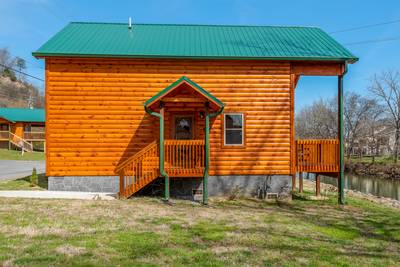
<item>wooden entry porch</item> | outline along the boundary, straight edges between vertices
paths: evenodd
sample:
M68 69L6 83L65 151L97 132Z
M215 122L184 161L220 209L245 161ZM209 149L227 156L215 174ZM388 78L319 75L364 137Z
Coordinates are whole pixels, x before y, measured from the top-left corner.
M154 141L139 152L126 160L120 165L116 171L119 175L120 179L120 197L128 197L137 192L145 186L156 179L161 176L159 166L159 143ZM205 164L205 140L164 140L164 162L165 170L169 177L196 177L200 178L204 176Z

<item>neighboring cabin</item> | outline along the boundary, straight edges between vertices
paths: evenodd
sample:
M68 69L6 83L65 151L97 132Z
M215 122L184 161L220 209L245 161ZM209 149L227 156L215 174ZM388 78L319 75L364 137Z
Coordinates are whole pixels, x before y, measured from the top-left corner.
M121 196L129 197L160 177L165 177L165 198L171 193L189 195L202 192L206 203L209 188L211 194L226 193L237 188L253 195L260 187L269 192L281 193L290 190L292 177L298 170L298 161L305 161L302 171L306 171L307 159L317 172L339 173L338 141L299 144L305 152L298 157L294 132L294 90L301 75L338 76L341 83L347 64L358 60L354 56L323 31L314 27L235 26L136 24L132 26L114 23L71 23L35 52L34 56L45 59L46 71L47 174L49 178L49 188L55 190L118 191ZM318 159L311 154L319 146ZM321 155L321 148L325 149L325 154Z
M27 151L37 150L42 151L45 149L45 109L13 108L0 108L0 148L12 149L15 148L19 149L23 148Z

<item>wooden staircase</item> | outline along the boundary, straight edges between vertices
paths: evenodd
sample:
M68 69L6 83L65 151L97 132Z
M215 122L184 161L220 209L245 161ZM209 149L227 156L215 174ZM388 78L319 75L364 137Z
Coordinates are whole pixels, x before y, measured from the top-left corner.
M159 147L156 141L154 141L137 153L123 162L116 170L116 172L120 178L120 189L119 196L122 198L127 198L131 196L150 183L156 179L160 176L159 171Z
M137 153L126 160L115 169L120 178L120 189L119 196L122 198L128 198L159 177L160 177L159 162L159 146L158 142L154 141ZM204 140L164 140L164 162L165 170L169 177L179 177L183 178L194 177L203 177L204 174L205 144Z

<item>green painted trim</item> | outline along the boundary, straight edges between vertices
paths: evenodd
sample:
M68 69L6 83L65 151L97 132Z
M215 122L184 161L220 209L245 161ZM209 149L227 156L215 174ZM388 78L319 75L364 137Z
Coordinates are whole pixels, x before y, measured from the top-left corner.
M10 123L16 123L16 121L11 120L7 118L4 116L0 116L0 118L5 120L9 122Z
M32 51L32 55L37 58L44 57L78 57L101 58L124 58L147 59L182 59L205 60L260 60L283 61L336 61L352 63L358 62L359 58L355 57L346 58L328 57L249 57L209 56L174 56L152 55L134 55L112 54L79 54L55 53L33 52Z
M217 112L209 114L207 109L207 112L206 110L205 123L205 160L204 164L205 164L203 179L203 204L206 205L208 204L208 186L209 166L209 161L210 147L209 126L209 119L216 116L220 115L223 111L224 110L224 106L222 106Z
M340 158L339 161L339 165L340 171L339 169L338 186L339 190L338 194L338 203L342 205L346 204L345 203L345 198L344 189L345 185L344 166L344 121L343 117L344 113L344 101L343 78L347 71L347 66L345 66L345 70L343 74L338 76L338 86L339 116L339 154Z
M159 165L160 173L165 179L165 192L164 197L166 201L169 201L170 196L169 183L169 177L167 173L165 172L164 163L164 120L163 116L159 113L149 110L145 105L145 110L148 114L159 118Z
M3 118L8 121L13 123L18 122L28 122L41 123L45 123L45 110L36 108L32 109L26 108L12 108L0 107L0 117Z
M182 76L181 78L171 84L167 87L156 94L144 103L144 106L148 107L149 106L164 96L172 91L176 88L182 83L185 82L192 86L194 89L200 93L209 100L210 100L218 106L221 107L225 105L218 99L206 90L204 89L196 83L191 80L187 77L186 76Z

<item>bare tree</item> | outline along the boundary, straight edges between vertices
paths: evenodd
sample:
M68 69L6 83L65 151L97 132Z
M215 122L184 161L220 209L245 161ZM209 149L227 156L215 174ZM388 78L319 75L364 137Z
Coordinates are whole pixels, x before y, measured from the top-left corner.
M376 96L383 103L384 111L389 115L390 121L395 130L395 139L394 150L393 154L394 162L396 163L398 158L400 141L400 73L397 71L385 71L380 74L376 74L372 79L369 88L370 92Z
M335 99L329 100L325 100L321 99L316 101L310 106L304 108L300 110L296 117L296 134L298 138L337 138L337 102Z
M26 61L23 59L19 57L16 57L15 60L15 64L17 68L18 66L18 69L20 72L25 70L26 68ZM20 80L22 81L26 80L24 78L24 75L20 74L18 75Z
M378 104L375 100L368 113L366 113L364 125L361 136L365 141L369 149L370 153L372 157L372 163L376 162L375 161L375 157L380 154L379 149L382 143L384 143L385 137L383 133L386 129L386 121L383 115L383 106Z
M363 140L362 136L366 123L367 118L371 117L373 112L373 109L377 104L375 100L369 99L362 96L353 92L349 92L345 94L344 113L345 138L347 145L347 158L349 159L352 152L354 148L355 144L359 144L360 156L362 158L362 153L361 144Z

